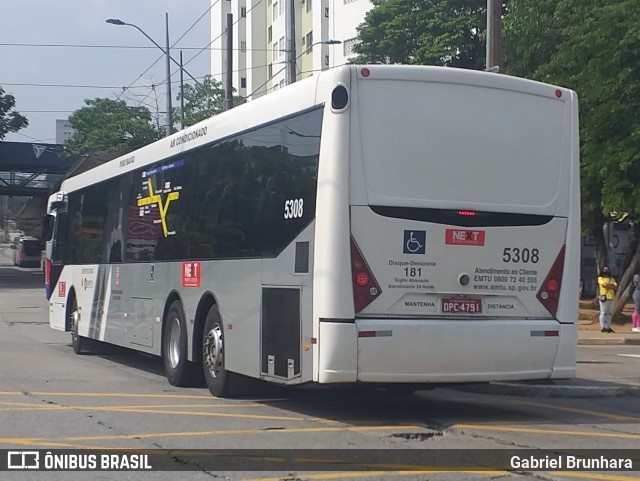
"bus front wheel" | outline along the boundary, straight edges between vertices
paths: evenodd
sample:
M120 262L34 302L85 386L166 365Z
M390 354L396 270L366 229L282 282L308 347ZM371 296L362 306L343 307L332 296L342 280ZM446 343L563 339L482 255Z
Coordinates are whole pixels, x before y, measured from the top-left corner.
M187 359L187 324L182 306L179 301L174 301L170 306L166 319L164 335L164 352L163 357L166 377L170 384L176 386L189 386L192 382L192 367Z
M230 395L231 373L226 372L224 358L224 332L222 323L218 308L214 305L209 311L205 323L202 349L203 347L202 357L205 381L212 395L222 397Z
M82 354L85 347L84 338L79 335L79 314L77 301L74 296L71 306L71 309L69 310L68 321L70 327L72 344L73 349L76 354Z

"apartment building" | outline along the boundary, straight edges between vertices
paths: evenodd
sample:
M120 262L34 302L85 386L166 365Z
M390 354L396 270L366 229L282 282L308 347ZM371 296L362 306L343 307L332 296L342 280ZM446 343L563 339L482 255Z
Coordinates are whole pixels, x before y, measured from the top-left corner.
M232 42L232 83L237 95L244 97L255 97L280 88L288 83L288 71L291 57L295 59L296 81L306 77L316 72L344 64L353 56L353 46L356 40L356 28L364 19L365 14L372 6L369 0L212 0L211 19L212 48L211 59L212 76L224 85L227 69L227 16L231 13L233 21ZM290 33L292 16L296 36L292 41Z
M68 119L56 119L56 144L65 144L73 135L75 131L71 126Z

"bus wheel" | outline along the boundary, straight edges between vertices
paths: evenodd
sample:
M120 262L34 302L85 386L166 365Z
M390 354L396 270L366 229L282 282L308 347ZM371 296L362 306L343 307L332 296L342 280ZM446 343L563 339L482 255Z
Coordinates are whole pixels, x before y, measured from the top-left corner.
M230 380L231 374L225 370L224 357L224 339L223 326L217 306L213 306L209 311L205 323L202 349L203 349L202 357L205 381L212 395L224 397L230 395Z
M76 354L82 354L85 347L84 338L78 334L79 326L79 313L78 308L77 301L74 296L72 306L69 313L68 320L71 332L72 345L73 349Z
M164 334L164 351L163 355L165 371L166 376L170 384L176 386L188 386L191 382L190 364L187 360L187 327L185 317L181 303L175 300L171 305L167 314L166 323Z

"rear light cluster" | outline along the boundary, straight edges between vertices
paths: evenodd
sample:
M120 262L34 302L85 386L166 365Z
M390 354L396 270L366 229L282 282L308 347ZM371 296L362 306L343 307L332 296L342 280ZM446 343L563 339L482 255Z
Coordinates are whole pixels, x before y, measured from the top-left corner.
M565 246L563 246L559 253L542 285L537 294L537 298L551 314L555 317L557 313L564 264L565 252Z
M380 295L381 291L379 284L373 275L368 265L355 241L352 236L350 244L352 271L352 279L354 298L355 311L360 312L368 305Z

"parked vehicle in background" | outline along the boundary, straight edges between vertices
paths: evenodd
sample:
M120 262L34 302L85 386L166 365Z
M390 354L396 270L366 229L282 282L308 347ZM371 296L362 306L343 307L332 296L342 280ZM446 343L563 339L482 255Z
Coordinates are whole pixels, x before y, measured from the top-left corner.
M11 248L13 252L13 259L14 265L21 267L37 267L41 265L42 257L43 244L41 240L35 237L25 236L18 236L20 237L15 237L11 245Z

